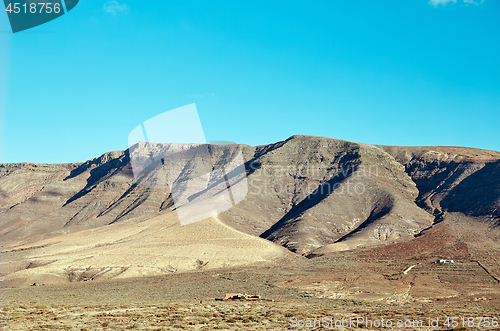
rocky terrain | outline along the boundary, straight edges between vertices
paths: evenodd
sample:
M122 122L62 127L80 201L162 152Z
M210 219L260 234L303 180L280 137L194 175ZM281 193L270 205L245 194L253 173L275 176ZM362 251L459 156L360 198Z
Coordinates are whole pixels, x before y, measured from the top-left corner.
M67 164L0 164L0 198L1 282L6 286L17 286L35 283L57 283L78 280L165 274L180 271L264 263L304 256L311 258L332 252L410 241L456 214L463 220L456 224L482 230L476 235L496 246L500 219L500 152L454 147L410 147L376 146L320 137L294 136L284 141L266 146L228 145L140 144L122 152L111 152L83 163ZM196 224L181 227L177 220L180 201L197 201L208 195L219 196L228 185L233 188L244 179L232 174L236 168L226 168L240 154L246 179L245 192L233 207ZM208 173L203 188L188 184ZM223 180L222 169L226 169L227 182Z
M196 330L227 329L267 330L289 328L291 316L304 319L320 317L421 318L456 315L499 316L500 290L500 153L469 148L376 146L319 137L295 136L278 143L255 147L244 145L138 144L125 151L108 153L83 163L65 164L0 164L0 327L7 330L50 329L110 330L140 329L161 330L182 328ZM247 303L213 301L226 292L258 293L271 301ZM205 219L181 224L187 210L203 213ZM455 263L435 264L437 259L449 259Z
M371 320L412 321L404 327L409 330L498 329L494 327L477 326L480 317L498 318L500 314L500 294L498 281L492 273L482 268L489 257L497 258L499 250L487 242L482 245L471 244L484 229L471 229L460 226L460 219L438 223L423 235L407 241L370 248L360 248L348 251L334 252L310 259L302 257L278 263L196 270L142 278L115 278L98 281L74 281L70 283L0 289L0 327L6 330L128 330L132 329L151 330L273 330L294 329L293 318L304 321L328 319L343 320L363 318ZM250 302L240 301L215 301L232 291L261 295L265 301ZM473 318L475 328L459 325L455 328L444 325L448 317L458 317L459 321ZM434 263L436 256L455 257L455 263L442 265ZM345 330L381 328L362 325L355 327L346 324L335 329ZM440 321L438 327L428 327L429 319ZM421 325L412 322L422 321Z

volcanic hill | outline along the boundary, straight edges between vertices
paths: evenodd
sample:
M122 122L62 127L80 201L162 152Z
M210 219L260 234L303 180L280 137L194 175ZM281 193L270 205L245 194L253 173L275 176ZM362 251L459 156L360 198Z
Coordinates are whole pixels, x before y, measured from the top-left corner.
M499 275L500 266L490 252L498 253L500 232L500 152L458 147L412 147L378 146L326 138L299 135L277 143L261 146L140 143L125 151L110 152L82 163L60 164L0 164L0 281L3 287L25 286L34 283L54 283L168 274L190 270L232 267L261 264L276 265L293 261L372 248L381 254L395 255L398 247L415 257L437 258L441 248L459 242L469 246L467 258L489 255L488 272ZM200 176L201 172L217 173L239 155L243 156L247 187L246 196L233 207L202 221L183 226L178 221L175 197L168 186L157 185L159 172L147 171L134 178L132 156L145 160L152 155L160 155L165 152L182 153L183 163L174 158L152 164L181 189L179 196L186 201L195 201L207 193L190 190L186 183ZM219 178L208 178L207 187L217 188L221 183ZM209 150L209 161L197 152ZM140 147L146 146L151 155L142 154Z

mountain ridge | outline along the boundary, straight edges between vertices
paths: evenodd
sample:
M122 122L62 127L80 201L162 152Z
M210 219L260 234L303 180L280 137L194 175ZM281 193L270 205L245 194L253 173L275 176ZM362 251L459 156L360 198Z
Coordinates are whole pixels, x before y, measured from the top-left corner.
M281 142L253 147L248 145L194 145L149 143L148 147L156 156L171 150L191 160L185 164L181 158L169 160L166 174L180 183L191 180L205 171L216 172L240 152L243 157L248 185L248 193L242 201L219 215L220 221L238 232L265 239L294 253L311 258L328 253L409 241L456 214L471 224L487 224L489 231L498 232L500 221L500 152L458 147L407 147L371 145L314 136L295 135ZM107 227L121 224L125 227L133 227L158 217L176 219L176 207L170 187L159 185L154 171L144 172L135 180L129 150L109 152L85 162L62 164L38 164L32 163L0 164L0 236L3 259L20 253L19 248L27 249L35 254L23 257L34 260L42 242L75 234L96 231L108 232ZM180 191L186 199L197 199L200 195L184 188ZM192 264L185 264L186 268L195 268L200 256L191 256ZM15 268L2 272L3 277L22 271ZM210 153L210 163L199 153L207 148ZM213 187L221 182L213 178L207 183ZM152 156L145 154L138 154L144 159Z

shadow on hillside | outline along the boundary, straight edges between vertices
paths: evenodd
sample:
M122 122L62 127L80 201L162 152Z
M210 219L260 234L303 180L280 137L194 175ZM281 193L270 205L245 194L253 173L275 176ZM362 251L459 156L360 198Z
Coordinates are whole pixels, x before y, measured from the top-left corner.
M461 212L471 216L479 216L492 215L500 219L500 161L495 161L487 164L481 169L473 173L463 180L455 187L451 190L441 202L441 206L449 212Z

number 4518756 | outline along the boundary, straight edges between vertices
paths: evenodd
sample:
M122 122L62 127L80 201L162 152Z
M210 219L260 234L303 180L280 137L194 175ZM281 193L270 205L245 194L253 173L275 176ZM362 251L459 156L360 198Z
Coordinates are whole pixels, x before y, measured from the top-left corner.
M14 13L16 14L21 12L26 13L33 13L31 14L40 13L59 13L61 10L61 5L58 3L50 4L52 3L30 3L29 5L25 3L21 5L20 3L9 3L5 10L9 13Z
M491 327L495 327L495 328L499 326L498 318L496 317L490 318L492 317L461 317L460 319L457 317L448 317L444 323L444 326L454 328L458 327L460 321L462 327L487 327L485 328Z

